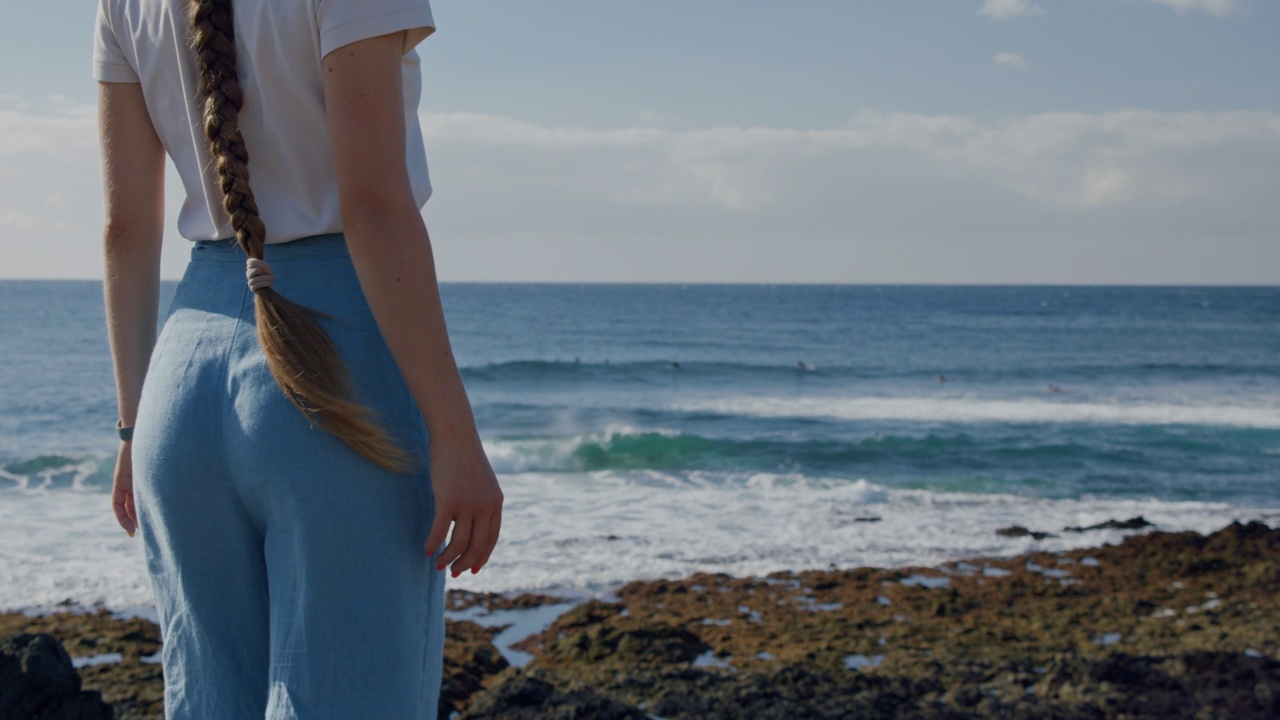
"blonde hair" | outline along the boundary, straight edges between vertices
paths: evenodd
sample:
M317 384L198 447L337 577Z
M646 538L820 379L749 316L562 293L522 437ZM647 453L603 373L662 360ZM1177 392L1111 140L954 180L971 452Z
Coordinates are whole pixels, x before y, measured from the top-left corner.
M253 290L258 335L271 373L288 398L307 418L380 467L399 473L411 468L408 456L376 421L374 411L354 401L349 372L335 344L317 320L322 314L286 299L268 286ZM248 153L237 119L244 97L238 82L232 0L190 0L189 17L194 34L198 91L204 101L203 126L215 164L225 208L230 217L236 240L249 258L262 259L266 234L249 181Z

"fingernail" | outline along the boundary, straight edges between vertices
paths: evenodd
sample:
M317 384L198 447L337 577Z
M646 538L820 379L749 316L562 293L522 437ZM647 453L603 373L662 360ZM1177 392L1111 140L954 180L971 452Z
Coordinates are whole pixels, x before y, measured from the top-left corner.
M441 563L437 564L437 570L444 570L445 566L443 563Z
M474 574L478 573L480 569L480 566L475 566L471 568L471 572Z
M453 571L452 572L452 577L456 578L460 576L460 571L456 570L455 570Z

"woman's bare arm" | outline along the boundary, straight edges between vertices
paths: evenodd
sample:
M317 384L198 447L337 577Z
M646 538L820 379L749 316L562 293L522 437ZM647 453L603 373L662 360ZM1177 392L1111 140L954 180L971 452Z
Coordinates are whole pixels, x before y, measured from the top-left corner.
M407 166L401 68L403 33L395 33L339 47L323 59L326 107L341 201L344 230L361 286L381 331L427 423L430 435L431 475L438 509L426 547L428 554L444 541L450 522L454 523L452 539L436 559L439 566L453 563L455 576L467 568L477 568L487 562L499 534L503 496L483 450L450 344L439 294L430 238L413 196Z
M158 310L160 250L163 231L164 150L149 117L139 83L99 83L99 122L104 188L104 297L109 340L114 364L120 417L126 426L132 426L155 337ZM116 465L112 502L118 522L131 536L137 528L133 499L130 443L122 443Z

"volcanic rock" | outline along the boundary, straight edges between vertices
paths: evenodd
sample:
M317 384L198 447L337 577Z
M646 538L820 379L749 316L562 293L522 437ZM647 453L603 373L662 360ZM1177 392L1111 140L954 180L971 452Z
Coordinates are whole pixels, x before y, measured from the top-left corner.
M81 690L81 680L73 665L70 655L54 635L42 634L13 634L0 642L0 718L19 720L114 720L113 708L102 701L100 692Z
M1119 521L1111 519L1105 522L1085 527L1072 526L1063 528L1064 532L1080 533L1089 531L1110 529L1129 530L1141 529L1154 526L1142 516L1137 516L1124 521Z

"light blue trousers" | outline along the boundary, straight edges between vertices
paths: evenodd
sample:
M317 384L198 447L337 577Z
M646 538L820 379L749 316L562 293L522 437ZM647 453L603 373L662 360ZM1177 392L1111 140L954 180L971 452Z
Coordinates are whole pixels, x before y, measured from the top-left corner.
M445 575L423 551L435 507L427 466L427 428L366 304L341 233L266 246L265 255L276 276L274 288L287 298L330 316L322 321L347 362L360 400L378 412L384 425L416 459L420 470L406 476L381 471L309 421L290 404L268 371L255 328L253 298L245 283L245 254L230 240L197 242L153 354L144 385L133 445L136 506L164 643L165 704L167 720L350 720L354 718L435 719L442 675Z

